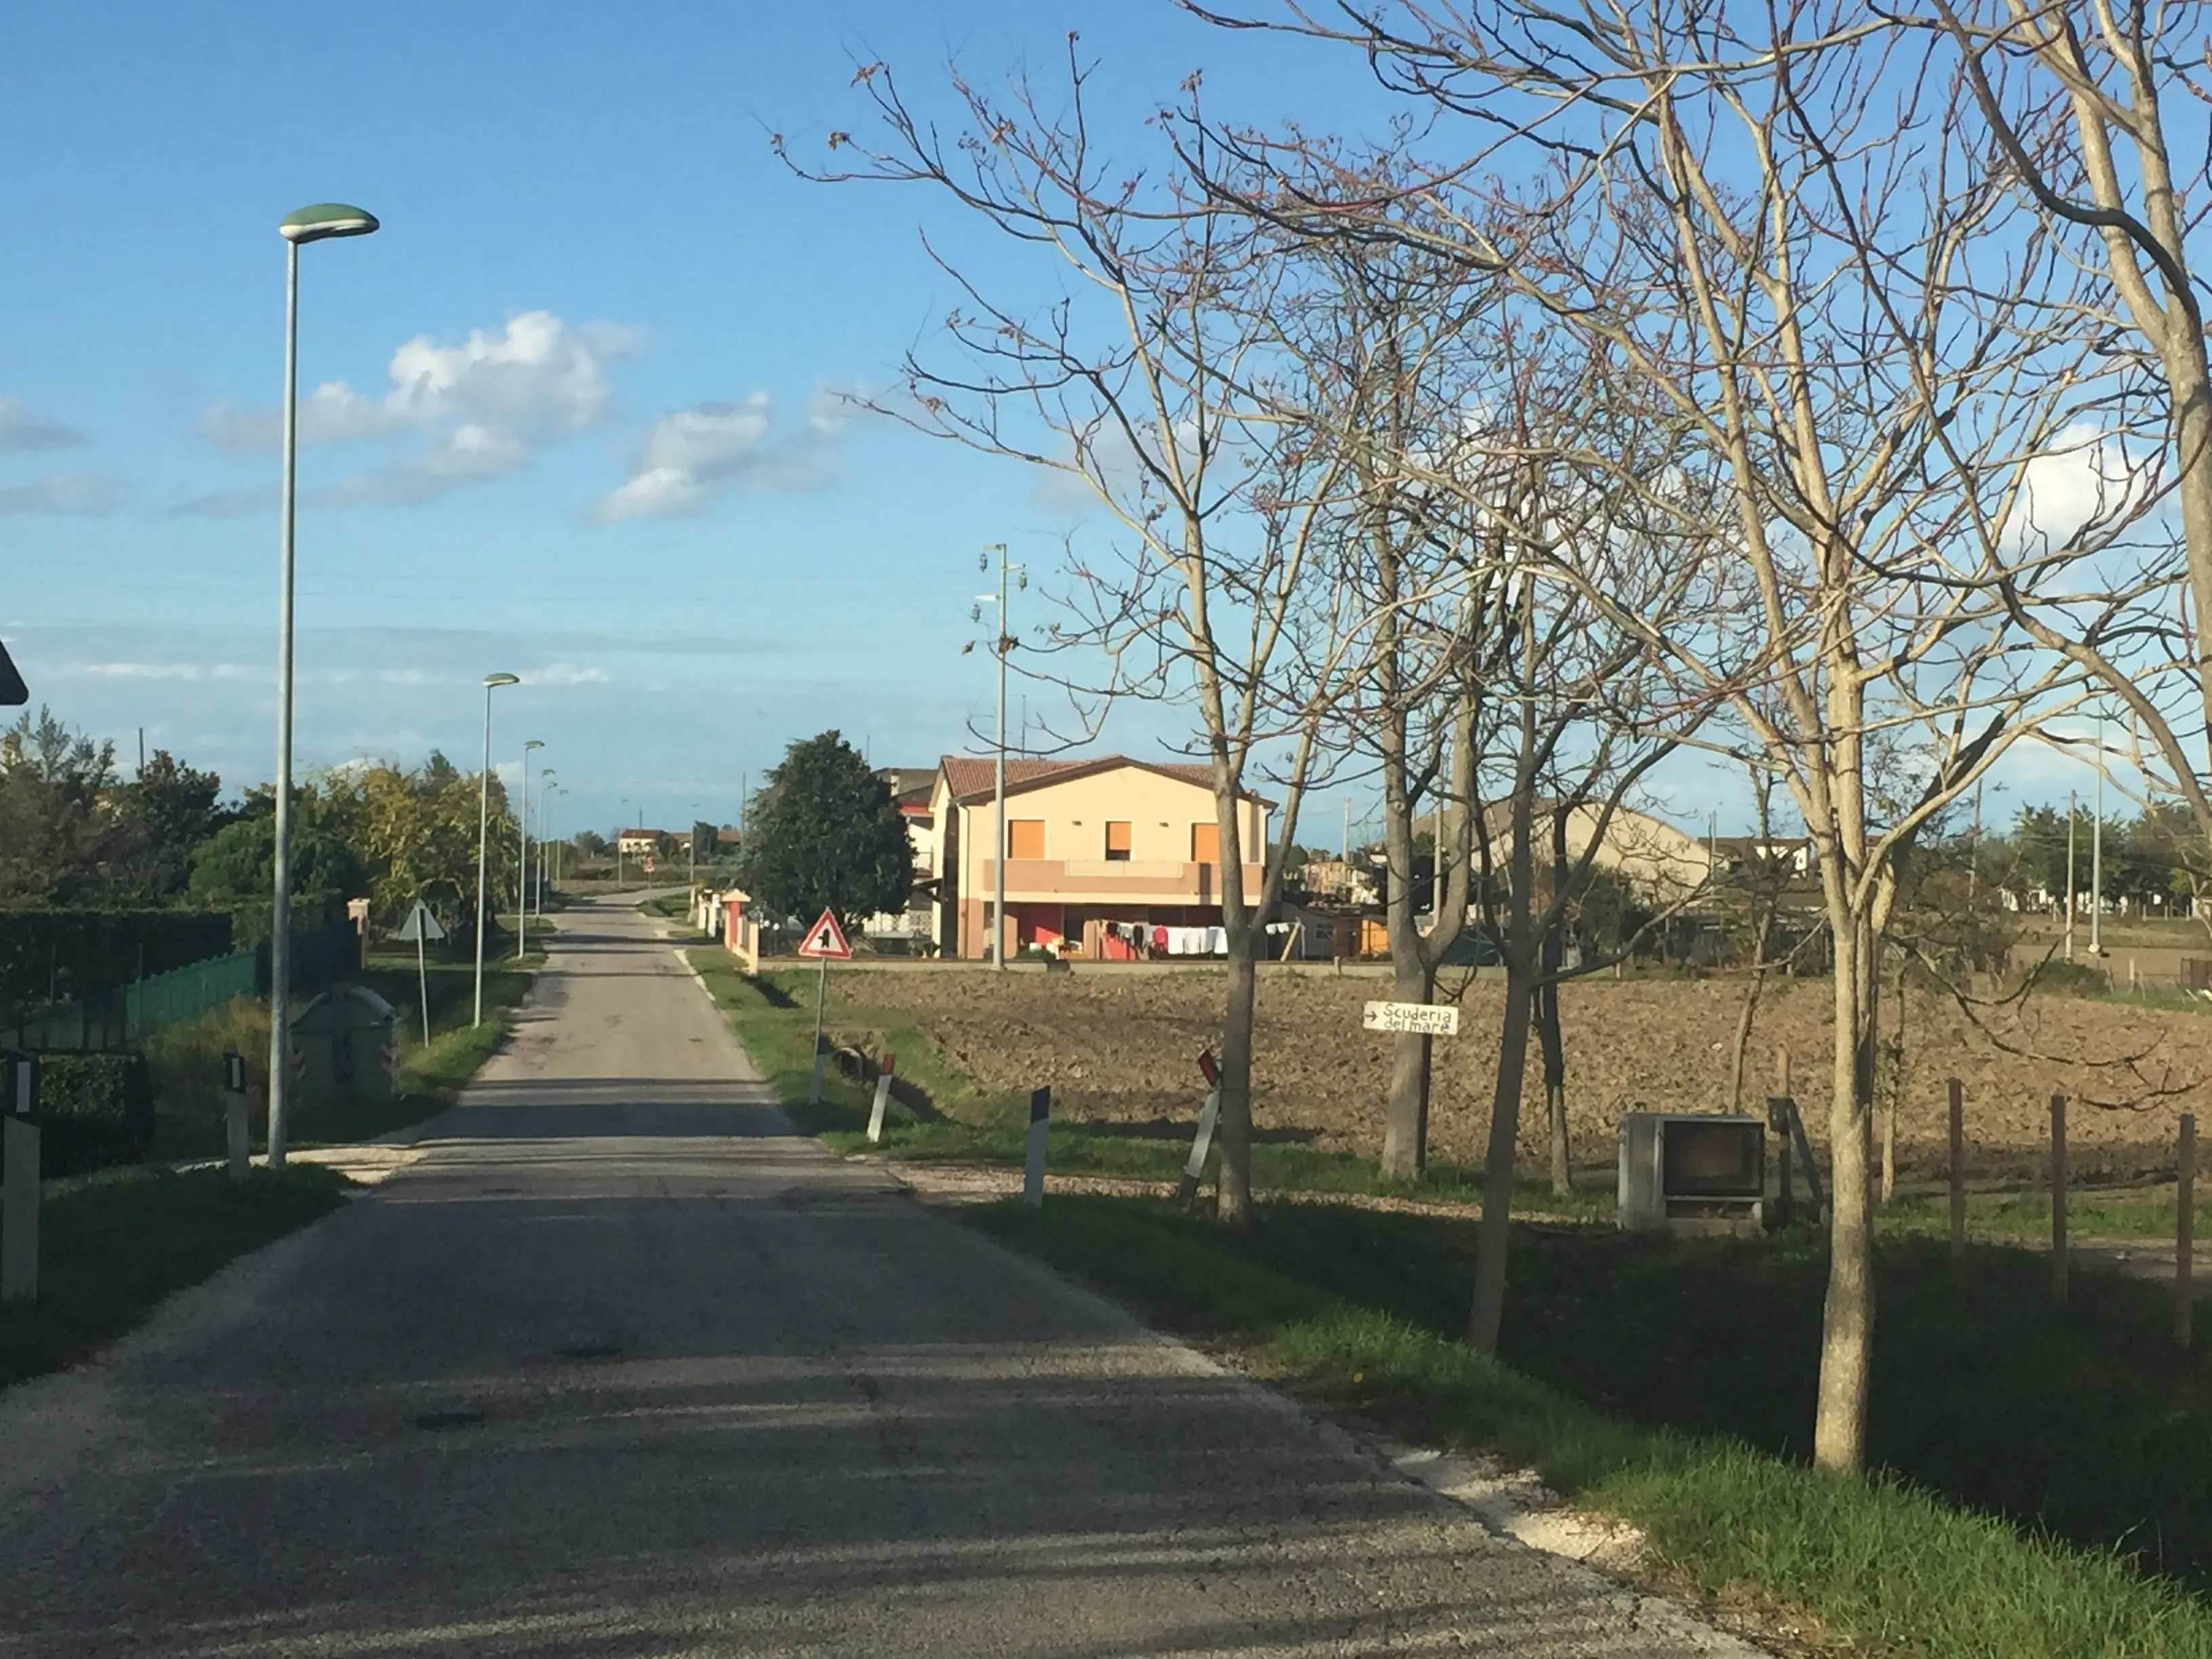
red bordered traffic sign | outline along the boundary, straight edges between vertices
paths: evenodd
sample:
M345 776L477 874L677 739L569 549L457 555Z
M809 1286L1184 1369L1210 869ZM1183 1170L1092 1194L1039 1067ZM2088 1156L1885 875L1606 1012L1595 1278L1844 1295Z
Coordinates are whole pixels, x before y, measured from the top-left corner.
M826 909L796 948L799 957L849 960L853 952L833 913Z

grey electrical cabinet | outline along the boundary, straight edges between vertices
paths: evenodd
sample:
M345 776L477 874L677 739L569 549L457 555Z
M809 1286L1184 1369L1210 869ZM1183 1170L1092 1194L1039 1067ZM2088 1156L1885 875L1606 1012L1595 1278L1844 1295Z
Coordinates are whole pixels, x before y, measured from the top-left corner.
M1766 1127L1764 1119L1743 1115L1639 1112L1624 1115L1619 1128L1618 1220L1622 1230L1686 1232L1757 1231L1764 1224Z

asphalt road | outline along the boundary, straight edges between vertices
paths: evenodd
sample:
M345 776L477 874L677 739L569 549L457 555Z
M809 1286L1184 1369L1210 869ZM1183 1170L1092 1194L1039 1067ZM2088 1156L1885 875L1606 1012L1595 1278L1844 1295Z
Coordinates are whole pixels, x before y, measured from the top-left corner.
M722 1022L646 920L605 903L572 912L514 1040L406 1165L330 1218L185 1295L94 1364L0 1395L0 1655L1233 1655L1464 1651L1525 1656L1674 1656L1717 1650L1674 1611L1504 1540L1284 1405L791 1131Z

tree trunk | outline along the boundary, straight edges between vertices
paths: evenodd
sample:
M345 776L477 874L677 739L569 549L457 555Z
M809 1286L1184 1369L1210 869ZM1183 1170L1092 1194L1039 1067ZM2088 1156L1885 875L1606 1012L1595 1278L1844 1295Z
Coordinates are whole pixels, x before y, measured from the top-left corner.
M1548 979L1534 994L1533 1017L1539 1041L1549 1129L1551 1188L1555 1195L1566 1196L1573 1190L1569 1128L1565 1083L1565 1066L1556 979ZM1550 970L1557 972L1557 963L1553 963Z
M1814 1462L1820 1468L1848 1474L1863 1470L1875 1310L1872 1243L1871 1127L1877 1028L1876 931L1865 917L1853 917L1835 927L1833 1103L1831 1112L1831 1267L1825 1304L1814 1440Z
M1477 1351L1495 1354L1502 1319L1522 1086L1523 1083L1533 1003L1533 975L1526 967L1508 959L1504 1012L1487 1151L1474 1291L1472 1300L1468 1340Z
M1433 1038L1425 1035L1401 1033L1394 1037L1389 1091L1380 1170L1384 1177L1403 1180L1419 1179L1425 1171ZM1394 998L1403 1002L1428 1003L1433 995L1434 973L1418 964L1400 963L1394 980Z
M1230 931L1227 967L1227 994L1223 1031L1217 1128L1220 1146L1218 1214L1220 1221L1238 1226L1249 1223L1251 1206L1250 1156L1252 1126L1250 1096L1256 988L1255 951L1261 930L1255 925Z

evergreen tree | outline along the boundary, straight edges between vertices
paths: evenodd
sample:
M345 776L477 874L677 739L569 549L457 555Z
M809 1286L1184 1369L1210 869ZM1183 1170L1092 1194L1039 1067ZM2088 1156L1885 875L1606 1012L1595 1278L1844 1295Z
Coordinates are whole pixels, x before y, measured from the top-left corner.
M848 931L872 913L903 908L913 884L912 845L889 786L834 729L792 744L747 811L747 837L740 854L738 879L767 914L809 922L826 908Z

